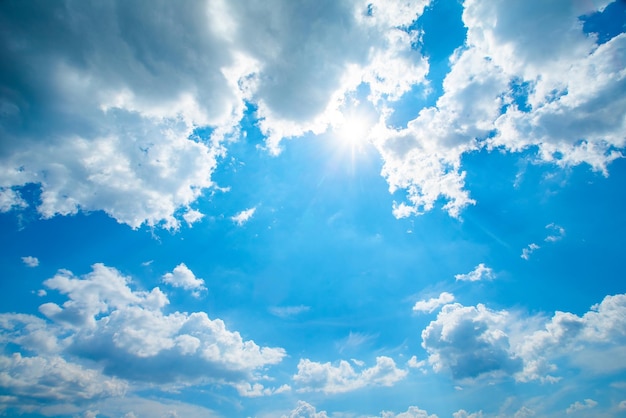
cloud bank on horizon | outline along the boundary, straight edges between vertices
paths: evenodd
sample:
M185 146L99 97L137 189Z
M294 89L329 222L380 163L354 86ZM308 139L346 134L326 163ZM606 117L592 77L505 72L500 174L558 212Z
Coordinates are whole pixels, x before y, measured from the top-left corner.
M601 189L620 166L626 146L626 5L621 1L390 0L256 1L196 0L182 5L167 1L2 1L0 3L0 217L12 233L1 241L9 260L3 290L22 293L24 306L0 312L0 413L30 416L256 416L311 417L348 416L413 417L546 416L625 413L626 361L626 289L614 280L622 272L597 266L620 248L621 238L604 238L626 230L618 215L623 208L623 192L611 185L610 216L592 214L587 197L577 213L573 204L553 207L544 215L523 215L558 192L535 192L561 173L584 172L585 184ZM505 187L513 203L502 210L495 185L508 181L498 162L503 158L546 171L534 192L519 186L524 168ZM355 179L365 153L377 159L374 176ZM577 224L587 209L602 227L590 232ZM585 292L588 272L603 276L594 292ZM331 176L335 167L350 165L349 181ZM565 268L575 250L586 269ZM473 175L478 169L491 170L484 181ZM68 239L54 235L55 228L68 228ZM329 169L318 179L314 162ZM453 390L435 395L432 389L446 385ZM316 155L331 142L336 150ZM589 242L609 242L591 251ZM564 387L569 378L580 390ZM149 242L136 238L148 230ZM557 395L542 398L553 386ZM566 301L576 295L576 308Z

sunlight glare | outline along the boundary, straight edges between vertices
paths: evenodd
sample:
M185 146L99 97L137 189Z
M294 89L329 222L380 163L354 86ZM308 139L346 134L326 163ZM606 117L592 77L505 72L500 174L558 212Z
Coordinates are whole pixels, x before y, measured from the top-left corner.
M364 117L360 115L353 115L345 115L339 123L335 125L334 130L336 137L340 142L342 146L346 146L352 149L359 148L369 140L369 136L372 123Z

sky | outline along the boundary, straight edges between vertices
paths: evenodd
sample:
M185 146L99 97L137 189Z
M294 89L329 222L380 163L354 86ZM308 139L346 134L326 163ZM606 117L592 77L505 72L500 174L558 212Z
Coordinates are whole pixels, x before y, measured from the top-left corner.
M485 418L490 417L626 417L626 59L626 2L619 0L264 0L114 1L76 0L4 0L0 10L0 415L31 417Z

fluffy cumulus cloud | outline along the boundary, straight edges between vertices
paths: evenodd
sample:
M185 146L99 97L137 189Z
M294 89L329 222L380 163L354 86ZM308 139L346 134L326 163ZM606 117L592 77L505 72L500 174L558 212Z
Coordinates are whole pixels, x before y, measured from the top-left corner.
M247 102L254 103L269 149L276 154L283 138L325 130L343 105L346 94L362 83L369 84L372 101L393 100L424 79L429 65L411 46L418 34L407 29L429 2L334 2L273 0L266 2L197 1L185 8L162 1L150 4L116 1L103 5L93 1L71 1L63 3L3 3L0 18L3 29L0 40L4 58L1 65L0 132L3 137L0 177L0 212L27 206L18 188L33 183L42 189L37 209L44 218L101 209L120 222L136 228L144 224L178 228L181 219L193 224L203 215L191 207L206 188L212 187L211 175L224 151L223 138L235 136ZM196 135L196 128L205 128L203 136Z
M426 312L431 313L438 308L446 304L453 302L455 298L453 294L447 292L443 292L436 298L431 298L427 300L421 300L417 302L413 307L413 311L418 312Z
M415 406L410 406L407 411L402 413L396 414L392 412L388 412L386 411L381 413L381 418L437 418L437 415L433 414L428 414L428 412Z
M292 377L294 382L299 385L298 391L319 391L328 394L348 392L368 386L391 386L395 383L405 378L408 372L397 367L393 359L385 356L378 356L374 366L365 369L359 366L360 370L356 370L349 362L342 360L335 366L329 362L325 363L314 362L308 359L301 359L298 364L298 373Z
M327 418L328 416L326 411L317 412L314 406L304 401L298 401L297 406L287 415L283 415L282 418ZM415 406L410 406L406 412L396 413L389 411L384 411L380 413L380 415L370 418L437 418L437 415L433 414L429 415L427 411ZM331 415L335 417L335 414Z
M162 279L164 283L187 290L191 290L194 296L199 297L202 292L207 290L204 284L204 280L196 277L194 273L183 263L181 263L171 272L164 274Z
M584 34L580 15L602 12L609 1L559 4L535 0L512 6L505 0L476 1L468 0L464 3L463 21L468 30L465 45L457 50L450 59L451 70L443 82L444 92L433 107L425 108L404 129L396 130L385 128L376 133L374 141L384 160L383 173L392 191L406 189L406 201L395 204L394 215L402 217L429 211L440 198L446 201L444 208L453 216L458 216L463 208L474 203L464 185L461 157L465 153L485 147L514 151L536 146L538 159L563 165L589 164L593 169L607 173L607 164L621 156L620 150L626 143L624 114L626 110L626 73L620 64L626 57L626 34L620 34L599 46L595 36ZM590 8L580 7L583 3Z
M68 271L62 271L44 283L48 289L57 291L68 299L61 305L51 302L40 305L40 311L50 322L30 315L3 314L0 320L2 346L12 345L14 354L2 357L2 370L0 382L5 391L16 398L15 406L24 401L39 403L44 401L69 402L123 394L131 384L142 382L182 385L216 383L232 385L237 388L255 379L255 371L280 362L286 354L282 348L262 347L249 340L243 340L239 333L228 330L222 320L209 318L205 312L183 313L175 311L167 314L163 311L169 302L166 296L158 287L148 291L132 290L130 280L114 269L97 263L91 272L79 278ZM273 394L287 389L269 389Z
M576 413L580 411L591 409L597 406L598 404L597 402L591 399L585 399L582 403L578 401L572 404L566 409L566 413L568 414L572 414Z
M491 268L484 265L484 263L480 263L470 272L466 274L458 274L454 276L457 281L469 281L471 282L485 280L491 280L495 278L495 274Z
M429 352L429 361L435 371L449 370L455 379L474 378L484 374L513 373L521 369L521 360L511 349L508 335L504 332L508 319L508 314L504 311L493 311L482 305L467 307L457 303L444 306L438 315L436 320L432 321L422 332L423 347Z
M23 258L22 256L22 261L26 266L31 267L36 267L39 265L39 261L37 257L31 256L24 256Z
M185 8L160 0L147 9L144 3L77 1L59 3L2 2L0 45L5 58L1 63L0 132L4 139L0 155L0 212L27 206L19 188L34 183L42 190L36 208L44 218L100 209L134 229L144 224L178 228L182 219L190 225L203 217L193 206L204 190L213 186L211 176L228 143L223 139L236 137L247 104L253 104L268 150L277 155L285 138L324 132L351 110L353 93L363 85L377 125L367 134L383 158L383 173L391 192L403 189L407 198L394 204L394 215L401 218L430 210L441 199L450 215L457 217L464 207L475 203L466 187L460 158L466 153L487 146L514 151L537 146L539 158L563 165L587 163L604 173L626 143L624 114L626 110L626 75L623 68L626 34L619 35L599 45L594 35L585 35L579 16L601 11L609 1L594 2L595 8L579 8L577 1L562 7L535 0L511 8L505 0L464 1L463 21L468 30L465 44L450 57L451 70L443 82L443 95L400 130L388 126L387 119L399 99L417 85L427 86L428 60L419 53L420 34L413 25L430 1L294 1L285 0L230 2L221 0L196 2Z
M293 410L289 412L289 415L283 415L282 418L327 418L328 416L325 411L317 412L314 406L304 401L298 401L296 406Z
M560 380L558 364L564 360L579 369L591 373L615 372L626 369L626 357L621 348L626 341L626 295L619 294L606 297L582 316L558 311L549 319L539 316L525 316L505 311L491 310L483 305L465 306L457 303L445 305L434 320L422 332L422 345L429 354L428 361L436 372L447 371L456 379L471 379L490 376L509 376L520 382L534 381L555 382Z

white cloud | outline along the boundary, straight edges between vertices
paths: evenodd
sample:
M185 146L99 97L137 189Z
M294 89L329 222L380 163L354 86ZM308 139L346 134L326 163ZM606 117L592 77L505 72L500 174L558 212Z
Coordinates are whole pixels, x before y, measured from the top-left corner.
M0 213L4 213L9 211L15 208L24 208L28 206L27 202L21 197L20 193L12 189L8 188L4 188L0 187Z
M231 217L232 221L239 226L241 226L248 222L252 217L256 211L256 207L253 207L242 211Z
M398 413L400 414L395 414L391 412L386 411L381 413L381 418L437 418L437 415L433 414L429 415L427 411L419 408L415 406L410 406L406 412Z
M133 386L134 382L149 382L153 385L174 385L181 386L218 383L241 387L250 381L252 391L256 390L257 370L279 363L285 355L283 348L261 347L250 340L243 340L239 333L228 330L222 320L209 318L205 312L182 313L175 311L163 312L169 301L158 287L148 291L131 290L129 278L123 276L115 269L96 263L92 271L83 277L76 277L71 272L63 270L44 282L45 286L66 296L67 300L61 305L50 302L41 305L40 310L52 323L30 315L0 314L0 346L11 344L17 354L2 357L2 370L10 370L0 381L7 395L18 397L18 404L27 398L39 409L45 404L64 402L71 404L86 399L115 397ZM286 391L286 387L270 388L271 393ZM59 374L57 381L48 379Z
M536 250L540 248L540 246L534 243L530 243L527 247L522 249L522 253L520 257L526 260L528 260L529 259L531 254Z
M426 364L426 361L424 360L418 361L416 356L412 356L407 362L407 366L411 368L415 368L419 369L423 368Z
M4 392L10 394L10 398L5 399L5 407L12 408L25 412L46 404L73 402L120 396L126 393L127 385L124 380L104 376L100 371L83 367L77 364L69 362L57 355L27 356L17 353L10 355L0 355L0 386Z
M269 311L271 314L281 318L290 318L298 315L302 313L310 311L310 306L300 305L296 306L281 306L269 307Z
M39 261L37 257L29 256L25 256L21 258L23 263L27 266L30 267L36 267L39 265Z
M515 414L514 413L514 418L523 418L536 416L536 415L535 411L527 407L523 406L518 410L517 410Z
M197 297L199 297L201 292L207 290L204 284L204 280L196 277L194 273L183 263L177 265L171 273L167 273L163 275L163 282L172 285L173 287L182 288L186 290L193 290L192 294Z
M466 274L458 274L454 276L457 281L469 281L471 282L485 280L491 280L495 278L495 273L494 275L492 268L486 267L484 263L481 263L476 266L474 270Z
M562 227L553 223L551 223L546 226L546 230L547 229L553 233L549 235L544 239L544 241L549 242L555 242L561 240L565 235L565 229Z
M197 210L189 209L188 211L183 214L183 218L187 223L187 224L191 226L192 224L201 220L205 215L201 213L201 212Z
M234 385L240 395L246 397L254 397L269 396L287 392L291 391L291 387L289 385L285 384L277 388L265 388L262 384L258 383L243 382L239 382Z
M297 406L287 415L283 415L282 418L328 418L327 412L323 411L317 412L315 407L308 403L301 400L297 402Z
M376 365L356 371L349 362L342 360L335 366L328 362L324 363L314 362L307 359L301 359L298 364L298 373L292 378L300 387L298 392L313 391L319 391L327 394L348 392L368 386L390 386L403 379L407 374L406 370L398 369L393 359L380 355L376 360Z
M626 294L619 294L606 297L582 316L558 311L549 319L539 316L525 316L504 311L494 311L482 305L472 306L463 306L457 303L444 306L438 315L422 332L422 345L429 354L428 361L436 372L449 371L455 379L475 378L496 375L510 376L521 383L536 380L547 382L559 381L557 364L564 359L571 365L588 373L610 373L626 369L626 358L621 348L626 341Z
M443 82L444 93L433 107L422 109L417 117L409 122L406 129L394 130L382 127L375 135L374 141L383 158L383 176L387 179L392 193L399 189L407 190L407 201L394 204L394 216L404 217L429 211L440 198L447 202L444 206L451 216L458 216L463 208L474 203L465 187L461 158L463 154L486 146L515 152L534 146L538 148L537 158L563 166L587 163L595 170L607 173L607 165L622 154L614 148L623 148L626 142L623 132L626 126L622 116L626 111L626 74L618 63L626 58L626 35L622 34L599 46L594 43L594 38L583 33L579 16L596 11L573 6L560 7L538 0L534 0L513 6L502 0L479 1L469 0L464 2L463 20L468 32L464 48L460 48L450 59L451 70ZM516 104L523 83L529 86L526 101L530 110ZM550 46L545 46L545 39L551 39ZM595 4L600 11L605 4Z
M453 413L453 418L483 418L484 414L483 416L482 410L474 413L470 413L462 409L458 411Z
M626 400L621 401L618 405L618 409L621 410L626 410Z
M436 320L432 321L422 332L422 345L429 354L429 362L435 371L450 370L454 379L475 378L483 374L494 373L513 373L521 369L522 364L521 360L510 348L509 337L505 331L508 319L508 313L504 311L493 311L480 304L475 307L466 307L457 303L444 306L438 315Z
M413 311L418 312L426 312L431 313L439 307L449 303L453 302L455 298L453 294L447 292L443 292L436 298L431 298L427 300L421 300L415 303L413 307Z
M125 2L103 5L71 3L65 7L47 3L39 13L56 17L50 25L33 30L37 21L7 18L3 76L1 105L2 133L8 148L0 161L0 211L26 206L18 188L33 183L42 189L39 211L44 218L100 209L133 228L159 225L176 230L183 220L191 225L203 215L190 207L212 183L211 176L225 149L224 137L236 137L247 101L256 106L259 125L271 153L278 154L282 140L309 132L324 133L342 111L349 111L350 99L360 84L369 88L368 100L380 123L369 135L383 159L383 173L391 192L404 189L407 198L393 205L396 217L416 215L432 209L440 198L449 214L457 218L465 207L475 203L466 187L460 157L487 145L512 151L537 146L539 158L562 165L586 163L603 172L625 144L623 114L626 110L626 74L618 63L624 60L626 35L620 35L599 46L583 32L578 16L595 11L574 6L558 8L539 0L513 6L502 0L464 1L463 21L469 32L465 45L450 57L451 70L443 82L444 95L401 130L386 126L397 100L417 85L427 86L428 62L413 45L420 43L420 33L411 26L430 1L384 1L329 2L273 0L259 3L212 1L183 8L164 3L152 14ZM519 83L528 85L528 110L515 104ZM193 132L197 127L208 127L210 138L199 139ZM66 34L76 41L67 43L61 34ZM170 19L158 19L158 13L166 13Z
M591 399L586 399L585 398L584 403L577 401L569 406L566 410L566 413L569 414L575 413L583 410L590 409L591 409L598 405L599 404L595 401Z

